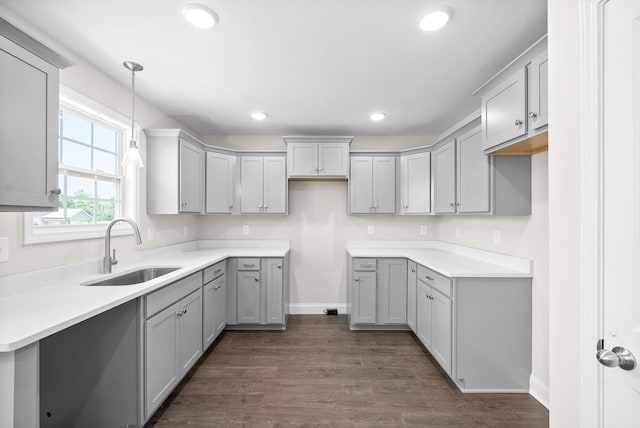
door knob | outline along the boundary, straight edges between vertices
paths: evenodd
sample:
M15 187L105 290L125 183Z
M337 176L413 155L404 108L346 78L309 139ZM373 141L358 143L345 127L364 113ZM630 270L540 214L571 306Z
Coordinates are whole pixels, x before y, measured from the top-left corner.
M630 351L623 347L615 347L611 350L603 349L598 350L596 357L599 363L606 367L619 367L624 370L631 370L635 368L636 362L634 355Z

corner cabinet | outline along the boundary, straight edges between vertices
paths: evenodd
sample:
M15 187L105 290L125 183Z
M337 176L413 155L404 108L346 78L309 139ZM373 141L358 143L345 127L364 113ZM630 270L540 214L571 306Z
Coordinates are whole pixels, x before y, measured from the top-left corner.
M147 181L147 214L201 214L204 209L205 168L204 153L201 143L193 137L179 129L144 129L147 139L146 161Z
M346 179L349 175L349 145L354 137L283 137L287 147L287 175L289 179L320 179L325 178Z
M351 156L351 170L349 184L349 214L394 214L396 210L396 189L397 157L391 156Z
M400 159L401 169L401 214L429 214L431 209L430 198L431 193L430 188L431 181L430 172L430 168L431 152L424 152L405 155L402 155Z
M56 210L58 206L58 152L59 68L63 68L69 64L50 50L5 21L1 21L0 27L0 211L23 211ZM37 52L42 58L32 53Z
M288 202L286 170L286 157L282 156L240 156L240 213L245 214L288 214Z
M548 104L547 97L548 90L547 49L547 40L546 35L533 45L474 93L474 95L481 95L482 135L482 147L485 153L512 154L533 154L547 149Z
M289 256L282 258L237 258L229 259L227 263L228 278L226 328L235 330L250 329L285 329L289 313Z
M233 214L236 206L236 178L235 174L236 162L236 156L229 154L214 152L205 152L206 161L205 166L206 170L205 177L205 213L210 214Z

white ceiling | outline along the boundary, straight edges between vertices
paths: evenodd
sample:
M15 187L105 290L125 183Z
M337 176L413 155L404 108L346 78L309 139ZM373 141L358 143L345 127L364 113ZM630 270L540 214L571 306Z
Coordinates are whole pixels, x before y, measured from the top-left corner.
M181 17L181 7L187 0L0 0L5 5L125 85L130 86L130 73L120 65L125 59L141 63L146 68L136 76L136 89L139 94L201 135L216 134L399 135L438 135L478 108L481 101L471 93L546 32L546 0L193 0L207 5L217 12L221 22L211 30L201 30L190 27ZM455 12L448 26L438 32L428 33L419 29L418 20L423 11L444 3ZM368 119L372 111L385 111L388 117L376 124ZM266 121L256 122L248 115L257 109L270 115Z

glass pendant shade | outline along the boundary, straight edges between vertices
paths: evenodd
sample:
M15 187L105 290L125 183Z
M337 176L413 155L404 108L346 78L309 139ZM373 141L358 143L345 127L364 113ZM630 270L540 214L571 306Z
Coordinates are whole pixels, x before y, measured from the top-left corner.
M122 166L126 167L128 166L132 166L136 168L143 168L144 166L138 147L135 140L131 140L128 148L126 152L122 161Z

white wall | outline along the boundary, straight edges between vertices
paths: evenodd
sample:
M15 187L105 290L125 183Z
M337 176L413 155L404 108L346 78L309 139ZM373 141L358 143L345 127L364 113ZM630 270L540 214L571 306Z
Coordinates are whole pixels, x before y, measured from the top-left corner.
M23 213L0 213L0 236L9 238L9 246L10 262L0 264L0 275L8 274L65 264L99 259L103 256L104 244L102 239L91 239L67 243L24 246L22 233ZM68 50L0 4L0 16L13 24L78 65L62 70L60 77L61 83L107 107L130 118L131 98L130 88L120 84L104 74L75 54ZM143 246L137 247L132 236L113 238L113 246L121 254L144 248L148 248L196 239L198 230L198 217L193 216L177 217L146 216L145 173L143 169L141 180L141 205L139 222L144 242ZM181 127L182 125L139 97L136 106L136 120L142 128L155 127ZM155 240L150 242L146 238L148 228L155 228ZM141 153L144 161L146 143L144 134L141 134ZM183 225L189 226L188 236L183 235ZM129 72L123 66L123 73Z
M550 318L549 322L550 378L551 394L550 427L567 428L580 426L580 360L581 305L580 282L580 188L580 102L579 83L580 73L579 50L579 0L566 1L548 1L549 63L549 101L550 143L549 158L549 231L550 241L549 266L550 288L549 298Z

